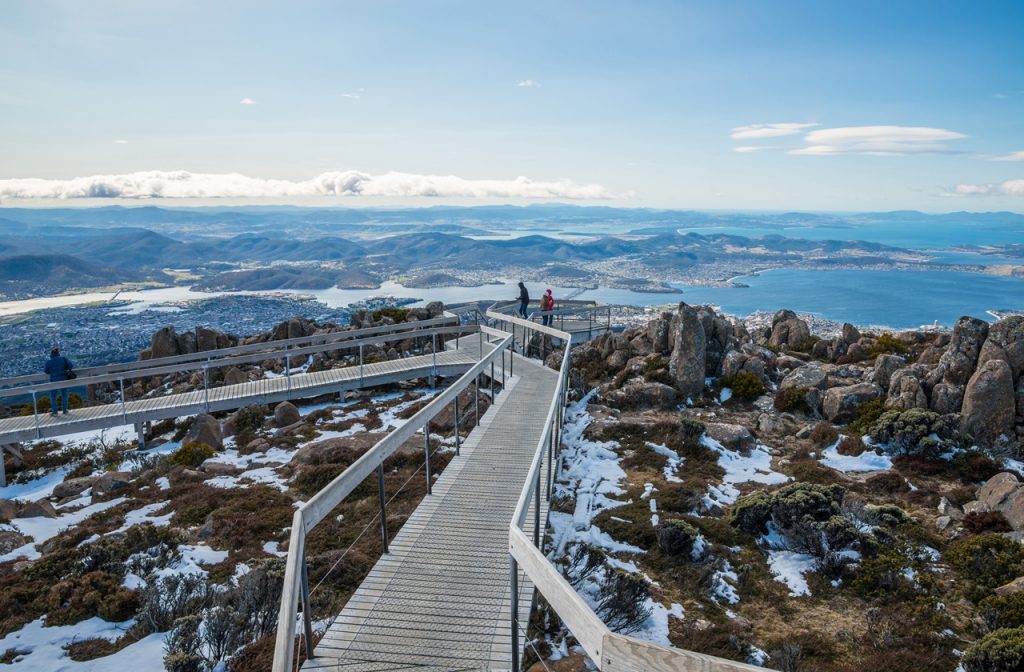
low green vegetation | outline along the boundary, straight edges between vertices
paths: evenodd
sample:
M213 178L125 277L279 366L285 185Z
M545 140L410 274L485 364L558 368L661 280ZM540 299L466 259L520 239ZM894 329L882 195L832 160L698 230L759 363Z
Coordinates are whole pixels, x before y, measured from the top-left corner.
M758 376L749 372L744 371L731 376L723 376L720 380L721 387L731 389L733 397L746 400L751 400L763 395L766 391L764 384Z

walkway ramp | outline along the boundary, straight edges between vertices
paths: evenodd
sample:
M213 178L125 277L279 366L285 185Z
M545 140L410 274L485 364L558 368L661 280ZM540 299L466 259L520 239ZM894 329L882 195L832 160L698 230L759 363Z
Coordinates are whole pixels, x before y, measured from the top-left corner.
M315 648L315 657L304 664L302 670L356 672L470 670L508 670L511 662L510 613L511 606L508 526L544 428L544 420L558 385L558 373L516 354L512 380L462 446L461 455L451 461L434 486L391 543L390 553L382 557ZM519 622L528 623L533 587L528 581L519 583ZM540 520L545 522L547 511L542 509Z

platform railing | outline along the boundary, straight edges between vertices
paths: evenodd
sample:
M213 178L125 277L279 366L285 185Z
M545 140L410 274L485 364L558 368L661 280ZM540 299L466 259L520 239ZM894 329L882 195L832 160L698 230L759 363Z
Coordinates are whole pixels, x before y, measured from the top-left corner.
M82 378L122 372L138 371L178 364L203 361L279 349L341 342L374 336L440 326L458 324L459 320L457 315L447 312L442 316L425 320L319 334L242 345L137 361L109 363L104 365L75 368L76 373ZM0 379L0 398L29 393L32 385L45 383L49 379L44 372Z
M593 301L567 300L558 303L559 308L549 311L540 311L539 303L531 302L527 308L528 317L523 321L543 323L544 318L548 317L548 325L565 331L565 320L575 321L587 325L585 329L581 326L573 331L578 334L586 333L588 340L596 335L611 330L611 306ZM490 306L486 312L524 319L518 313L520 301L500 301Z
M307 659L315 656L309 584L305 544L308 535L322 521L353 491L376 470L379 494L381 534L384 553L388 552L388 537L383 462L422 428L425 437L424 448L428 497L431 492L429 422L450 404L456 403L456 435L458 435L458 395L466 389L474 385L479 399L479 377L487 374L492 382L492 395L498 375L504 382L506 357L510 360L511 336L484 326L469 325L470 329L479 334L479 361L401 426L382 439L294 513L292 523L272 668L273 672L291 672L296 660L298 622L300 612L302 616L302 638ZM501 373L496 373L496 364L501 361ZM479 422L479 407L476 416Z
M539 440L509 528L510 575L512 603L510 631L512 642L512 672L520 672L523 647L519 635L526 635L526 623L519 623L519 570L530 579L536 590L572 633L598 669L604 672L755 672L762 668L685 650L665 647L614 632L604 623L549 560L543 551L544 538L540 515L542 494L549 501L557 473L554 466L558 458L564 424L572 339L571 334L540 326L541 330L565 341L556 390L544 423L544 432ZM535 518L533 539L526 534L525 526L532 498ZM525 328L538 328L525 320L504 316Z
M125 370L78 377L71 381L56 381L0 390L0 397L30 396L33 409L34 438L42 438L43 434L51 436L61 428L48 424L44 427L39 418L39 398L53 390L85 387L102 384L114 384L118 386L116 400L105 405L120 406L127 425L128 409L125 383L137 379L179 373L202 372L202 397L206 402L205 411L209 412L210 370L277 359L284 359L284 376L288 382L289 399L293 374L292 359L335 350L351 351L353 357L352 366L359 366L359 379L361 384L366 348L414 338L431 344L431 355L434 361L431 371L432 378L436 367L436 357L439 349L443 349L446 339L453 337L457 340L467 334L478 333L479 327L475 325L459 325L457 319L451 316L452 326L423 326L423 322L402 323L398 325L387 325L390 331L382 333L375 331L369 334L364 329L337 333L348 334L349 338L322 340L316 344L293 347L286 341L272 341L259 344L260 350L245 345L245 354L236 354L238 347L200 353L202 358L173 363L164 363L168 358L135 363L147 365ZM73 424L75 417L72 412L69 424ZM32 432L19 430L19 435ZM308 338L292 340L307 342Z

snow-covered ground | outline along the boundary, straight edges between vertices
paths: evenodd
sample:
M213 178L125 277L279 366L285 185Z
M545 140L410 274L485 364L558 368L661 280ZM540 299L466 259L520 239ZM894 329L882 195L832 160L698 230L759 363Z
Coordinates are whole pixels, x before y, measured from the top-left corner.
M72 625L45 627L42 618L29 623L20 630L0 639L0 653L13 649L18 652L9 669L27 672L109 672L123 670L134 672L163 672L164 643L167 633L152 634L136 642L113 655L89 661L77 662L68 658L64 647L76 641L95 638L103 638L114 641L123 635L133 622L111 623L96 617Z
M858 456L847 456L839 454L837 448L839 444L846 436L840 435L839 439L822 451L821 463L840 472L862 472L879 471L891 469L893 465L891 458L885 454L878 454L870 448Z
M707 507L732 505L739 496L740 492L735 486L739 483L754 482L769 485L783 484L791 480L789 476L775 471L771 467L771 453L768 447L759 443L746 455L726 448L719 442L704 434L700 440L703 445L718 454L718 464L726 471L720 486L709 486L709 492L705 495L704 502Z

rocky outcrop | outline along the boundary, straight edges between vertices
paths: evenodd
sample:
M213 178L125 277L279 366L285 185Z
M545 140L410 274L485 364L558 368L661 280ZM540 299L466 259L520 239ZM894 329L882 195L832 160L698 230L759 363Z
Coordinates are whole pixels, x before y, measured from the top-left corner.
M669 409L676 405L678 398L676 389L666 384L654 382L647 382L636 377L620 389L612 390L605 395L605 401L608 405L625 410L644 408Z
M706 423L705 428L705 434L727 448L736 451L747 451L755 447L756 442L750 431L745 426L727 423Z
M824 368L819 363L810 363L794 370L784 378L780 384L781 389L799 388L818 389L822 390L827 387L828 375Z
M879 386L873 383L859 383L852 385L832 388L826 391L822 403L822 411L829 420L834 423L847 422L855 417L858 407L865 402L881 397L884 393Z
M133 475L129 472L106 472L94 481L92 488L92 495L94 498L106 496L119 491L129 486Z
M97 477L85 476L87 477L74 478L66 480L54 487L53 492L53 496L59 499L63 499L77 496L92 486Z
M907 410L914 408L928 409L928 399L922 387L920 380L912 369L907 368L898 370L892 374L888 390L888 396L885 407L894 409Z
M888 389L890 385L892 376L904 363L903 359L895 355L885 354L877 356L871 375L871 382L875 383L884 389Z
M982 346L988 334L989 324L981 319L965 316L959 319L953 329L949 345L940 359L936 372L940 374L942 382L955 386L962 386L967 384L976 367Z
M1012 315L997 322L990 327L987 338L981 349L978 362L979 367L984 363L993 359L1001 359L1009 364L1014 380L1019 379L1024 372L1024 315Z
M776 349L783 349L787 347L799 346L807 342L810 338L810 332L806 322L798 317L793 311L784 309L775 314L772 321L771 334L769 338L769 346Z
M672 349L669 361L669 372L673 379L677 388L684 397L698 394L704 389L706 362L706 336L703 325L697 310L684 303L680 303L677 311L672 317L669 336Z
M993 359L988 361L977 370L968 382L963 400L962 429L984 445L993 445L1009 436L1013 432L1015 411L1015 395L1011 369L1008 363L1001 359Z
M199 326L196 330L178 334L172 326L165 326L152 335L150 347L140 353L141 360L162 358L230 347L238 343L238 338L215 329Z

